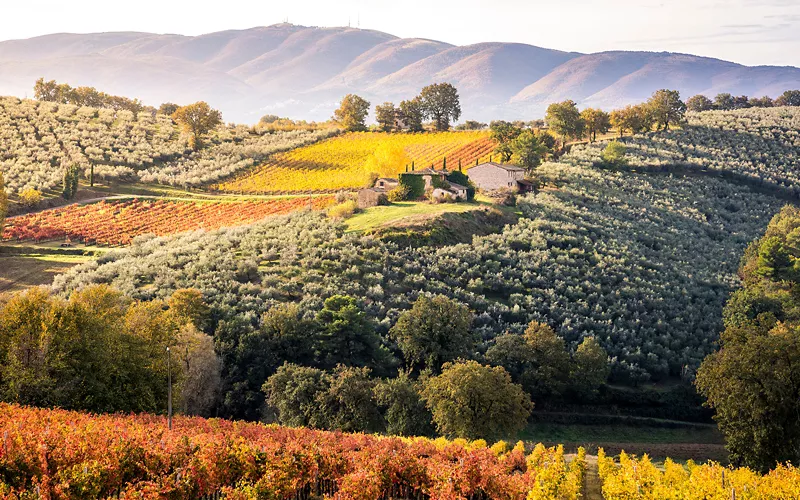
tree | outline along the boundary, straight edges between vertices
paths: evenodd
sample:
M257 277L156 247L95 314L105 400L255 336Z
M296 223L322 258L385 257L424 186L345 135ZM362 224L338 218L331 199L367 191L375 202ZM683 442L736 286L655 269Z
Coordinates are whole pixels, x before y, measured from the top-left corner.
M402 351L408 367L416 369L428 369L437 372L443 363L460 357L469 356L477 339L471 330L472 315L467 307L444 296L428 297L423 295L417 299L411 309L402 313L390 331L390 336L395 340Z
M166 102L161 104L157 112L164 115L168 116L172 116L180 107L179 105L170 102Z
M456 126L456 130L482 130L486 128L488 124L472 120L468 120L463 123Z
M617 141L610 141L604 149L602 155L601 155L604 162L607 166L614 167L619 167L626 164L626 160L625 158L627 149L626 149L625 145Z
M536 400L562 396L569 383L571 361L564 342L547 324L532 322L528 327L524 335L508 334L497 337L494 345L486 352L486 359L494 365L501 366L508 371L514 381L519 384Z
M77 192L80 175L80 170L77 165L70 165L65 169L62 182L62 196L65 200L69 200L73 199Z
M715 97L714 102L714 108L720 110L730 110L734 108L734 100L733 96L729 93L720 93Z
M382 430L384 426L383 419L373 394L377 382L369 376L370 370L366 368L345 367L340 365L334 371L330 379L330 384L326 391L319 393L317 397L318 415L310 422L317 427L346 432L377 432Z
M696 385L716 413L715 418L725 437L732 462L765 471L774 467L777 463L800 460L800 381L800 332L794 327L772 321L766 324L750 323L742 334L736 327L728 327L720 338L721 349L704 360L697 374Z
M548 133L538 134L529 129L524 131L511 142L510 147L514 163L524 168L530 172L540 165L543 159L551 150L543 139L544 135L550 137Z
M423 123L425 116L422 104L419 97L412 100L405 100L400 103L397 114L398 120L404 128L411 132L420 132L424 130Z
M450 128L451 121L457 121L461 115L460 99L456 88L452 85L448 83L431 84L423 88L419 97L422 110L425 116L433 120L436 130L442 131Z
M669 130L670 124L675 124L682 121L686 110L686 106L680 99L680 92L675 90L662 89L655 92L652 97L648 100L647 104L653 115L657 124L660 124L664 130Z
M611 126L609 114L601 110L592 108L587 108L581 112L580 116L583 123L583 131L591 142L596 141L597 132L607 133Z
M411 379L408 372L401 371L397 377L381 381L374 389L375 398L378 404L383 408L386 425L386 432L391 435L410 436L429 436L434 434L434 429L431 415L420 395L420 383Z
M750 107L750 101L749 97L745 95L740 95L742 96L737 96L733 97L733 109L745 109Z
M749 107L767 108L775 106L773 99L768 96L764 96L760 98L751 98L749 101Z
M387 369L391 364L390 356L387 350L381 346L381 341L375 330L374 326L366 315L359 307L355 299L347 296L335 295L325 300L323 309L319 311L316 318L320 332L316 346L317 357L321 366L333 368L340 364L361 367L369 367L382 371Z
M501 155L501 162L508 162L514 154L512 150L512 142L522 133L522 129L506 121L499 120L490 122L490 137L497 142L497 146L494 151Z
M580 397L584 398L595 395L600 387L607 382L610 372L610 366L607 353L594 337L585 337L574 353L572 367L570 389Z
M44 78L40 78L35 82L34 89L34 99L42 101L56 102L60 102L62 97L58 83L55 80L45 81Z
M334 113L334 118L346 131L362 131L366 130L366 119L368 115L371 103L360 97L354 94L349 94L342 99L339 107Z
M701 112L710 110L714 108L714 102L707 97L703 95L696 95L691 97L686 101L687 111L697 112Z
M455 363L446 363L440 375L429 378L423 382L422 396L431 412L435 423L439 432L450 437L494 439L513 435L524 427L533 408L530 398L519 385L513 383L508 373L501 367L490 367L481 365L474 360Z
M167 304L172 315L176 317L181 324L189 323L193 325L201 331L205 329L210 318L210 309L205 302L201 291L191 288L177 289L170 297Z
M385 132L389 132L395 129L397 115L397 111L393 103L389 102L386 102L382 105L378 105L375 110L376 114L376 120L378 123L381 130Z
M8 198L7 194L5 190L4 178L2 172L0 172L0 233L2 232L8 211Z
M222 123L222 116L220 112L211 108L206 102L201 101L196 103L178 108L172 115L173 120L182 128L184 132L190 134L190 147L195 150L202 148L202 136L214 129Z
M191 323L186 323L180 330L172 344L175 355L174 360L182 367L182 375L177 388L178 400L178 406L184 414L208 417L212 415L212 411L217 405L221 392L221 367L220 360L214 349L214 342L212 337L201 332Z
M567 100L559 103L553 103L548 106L545 119L548 126L554 133L561 137L562 145L566 143L568 139L574 138L582 136L583 130L583 122L579 111L575 102L571 100Z
M775 106L800 106L800 90L787 90L780 96L775 100Z
M320 423L318 396L328 390L330 386L330 376L322 370L316 368L304 367L295 364L285 363L264 383L263 388L267 403L276 411L278 420L281 424L294 427L313 426Z

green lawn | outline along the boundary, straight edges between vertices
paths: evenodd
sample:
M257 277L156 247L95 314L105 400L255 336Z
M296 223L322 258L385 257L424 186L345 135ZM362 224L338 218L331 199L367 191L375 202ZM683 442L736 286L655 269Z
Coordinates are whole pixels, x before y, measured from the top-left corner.
M365 231L386 225L409 217L421 215L432 215L451 212L460 213L467 212L488 205L487 203L477 202L443 203L437 204L422 202L397 202L387 206L378 206L369 208L353 216L346 221L348 231Z

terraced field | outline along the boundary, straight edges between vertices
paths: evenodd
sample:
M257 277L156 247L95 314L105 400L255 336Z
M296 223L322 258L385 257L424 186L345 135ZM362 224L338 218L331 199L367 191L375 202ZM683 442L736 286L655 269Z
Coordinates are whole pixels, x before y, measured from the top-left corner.
M61 208L10 218L2 234L2 240L31 241L37 242L58 239L67 239L91 244L112 245L127 245L136 237L143 234L168 235L199 229L215 229L249 224L273 215L285 214L307 208L320 209L333 203L333 197L301 197L267 200L204 202L193 202L169 200L139 200L105 201L83 205L74 204Z

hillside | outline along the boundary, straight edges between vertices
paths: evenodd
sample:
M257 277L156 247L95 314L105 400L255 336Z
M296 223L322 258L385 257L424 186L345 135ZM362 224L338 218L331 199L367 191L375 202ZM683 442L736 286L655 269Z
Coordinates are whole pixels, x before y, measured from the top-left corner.
M789 67L748 67L724 61L683 54L639 52L572 53L522 44L491 42L458 47L443 42L413 38L403 39L378 31L349 28L320 28L283 24L191 36L132 33L56 34L28 39L0 42L0 95L31 95L33 83L39 77L98 87L117 95L135 95L147 103L206 101L221 109L227 120L251 124L268 112L308 119L328 119L341 96L354 91L377 103L411 97L424 85L448 80L461 90L466 119L539 118L548 103L569 97L581 105L611 108L640 101L661 87L675 88L684 95L728 93L756 96L778 94L789 88L800 88L800 69Z

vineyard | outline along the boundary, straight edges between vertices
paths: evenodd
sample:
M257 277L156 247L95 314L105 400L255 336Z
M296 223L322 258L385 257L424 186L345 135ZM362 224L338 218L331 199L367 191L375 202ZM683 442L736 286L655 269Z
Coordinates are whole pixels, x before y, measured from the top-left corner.
M688 124L680 129L621 139L626 145L628 163L638 169L667 171L676 166L691 169L709 171L744 179L753 184L773 188L778 188L800 197L800 108L794 107L775 108L754 108L731 111L712 111L687 114ZM596 144L574 149L564 160L577 165L588 166L600 162L603 144Z
M600 449L598 456L598 471L603 484L602 489L605 499L656 500L784 500L800 498L800 470L790 465L780 465L765 476L748 469L724 467L712 462L701 466L690 461L684 466L666 459L662 469L653 464L646 455L638 459L621 452L617 463Z
M363 187L373 173L383 177L395 177L413 162L416 168L425 168L429 167L455 169L460 165L465 169L479 161L488 160L495 147L495 143L486 132L447 132L416 134L392 134L366 132L347 134L308 146L275 155L264 164L233 179L214 186L221 191L251 193L280 193L330 191Z
M66 165L77 165L88 179L93 168L96 179L154 182L182 186L195 186L217 180L263 161L271 154L314 142L330 135L332 131L298 131L255 134L248 126L222 126L212 134L207 148L197 152L191 151L169 116L111 110L18 99L11 97L0 97L0 171L4 175L8 191L13 194L28 188L44 190L57 188L61 183Z
M229 499L283 498L288 499L325 498L347 500L403 499L472 500L504 499L557 500L579 499L586 464L583 451L568 461L561 448L535 447L528 455L521 442L513 449L501 441L490 448L482 441L406 438L387 438L357 434L347 434L198 418L175 417L173 430L168 432L164 416L96 416L59 410L34 409L2 404L0 408L0 427L4 432L0 446L0 496L7 498L101 498L111 496L122 498L196 498L220 494Z
M74 205L8 219L2 235L2 240L31 241L38 242L57 239L67 239L88 244L113 245L128 245L137 235L152 234L160 236L200 229L210 230L253 223L270 216L284 214L308 208L319 209L329 206L333 201L332 197L291 198L256 201L208 202L194 202L159 200L143 200L105 201L83 205Z

